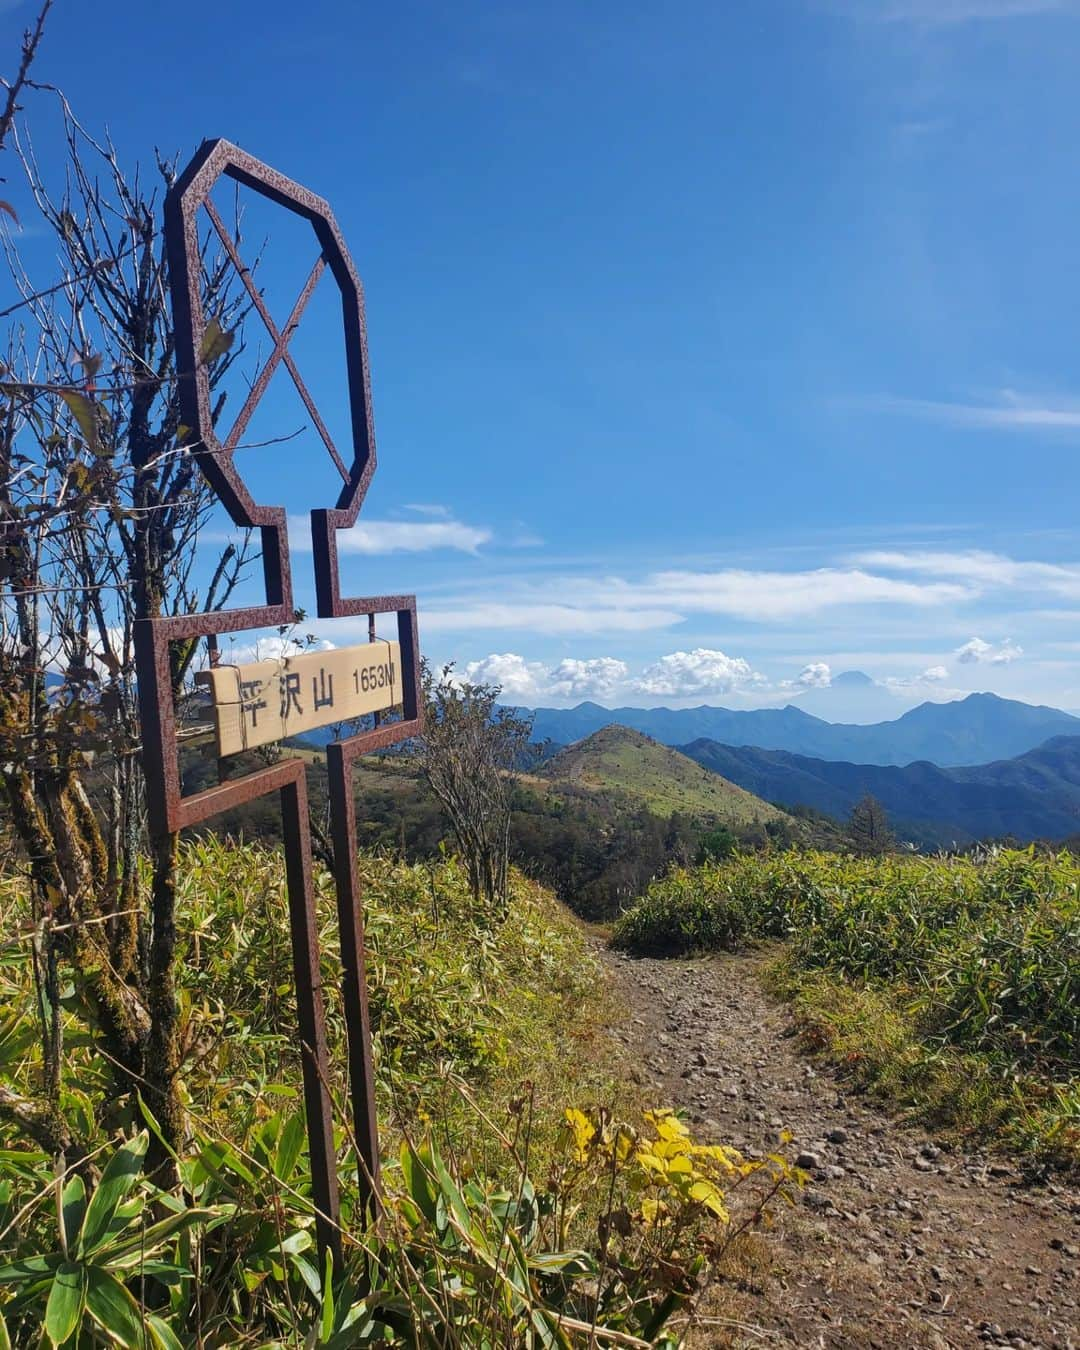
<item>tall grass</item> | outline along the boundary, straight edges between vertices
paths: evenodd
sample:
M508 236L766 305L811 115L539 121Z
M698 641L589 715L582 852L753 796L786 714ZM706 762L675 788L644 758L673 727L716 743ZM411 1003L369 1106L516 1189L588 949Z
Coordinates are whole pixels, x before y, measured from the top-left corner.
M783 1158L748 1163L730 1150L697 1145L669 1112L645 1117L617 1089L598 962L580 930L543 890L516 876L508 921L496 926L474 909L465 875L453 860L415 868L372 857L361 858L384 1177L383 1218L375 1229L360 1215L346 1090L332 890L328 876L316 878L342 1199L344 1268L330 1271L318 1259L305 1153L286 902L281 854L208 839L183 846L180 872L182 1076L191 1134L176 1160L181 1185L165 1194L142 1169L153 1121L138 1101L116 1097L96 1049L92 1017L74 984L64 988L65 1056L60 1108L89 1158L53 1159L20 1138L8 1115L0 1153L0 1345L176 1347L240 1345L276 1346L545 1347L676 1344L666 1327L676 1309L694 1299L708 1267L789 1180ZM0 1085L31 1096L41 1087L24 882L0 877Z
M1080 1161L1080 863L1070 855L1042 856L1031 851L1000 850L979 858L845 857L832 854L789 852L768 857L747 856L667 875L621 918L613 934L616 944L643 953L672 954L736 948L753 938L785 940L785 982L819 1039L843 1048L841 1058L878 1079L903 1080L903 1099L923 1109L934 1099L933 1117L964 1125L1008 1125L1009 1139Z

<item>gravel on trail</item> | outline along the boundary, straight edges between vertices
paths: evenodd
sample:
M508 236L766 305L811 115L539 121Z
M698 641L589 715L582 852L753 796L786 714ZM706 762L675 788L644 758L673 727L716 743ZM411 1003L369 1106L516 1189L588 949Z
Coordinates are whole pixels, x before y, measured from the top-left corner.
M651 1103L683 1109L701 1139L732 1144L750 1156L776 1150L782 1128L795 1136L785 1152L812 1174L795 1207L777 1206L775 1226L761 1235L766 1253L760 1274L724 1298L739 1314L724 1326L695 1330L692 1346L874 1347L883 1350L946 1350L951 1347L1013 1346L1031 1350L1080 1350L1080 1191L1053 1179L1033 1187L1009 1161L993 1155L961 1154L891 1116L884 1107L844 1086L842 1077L800 1054L790 1010L763 990L760 955L721 955L698 959L639 959L603 948L601 954L627 1016L613 1029Z

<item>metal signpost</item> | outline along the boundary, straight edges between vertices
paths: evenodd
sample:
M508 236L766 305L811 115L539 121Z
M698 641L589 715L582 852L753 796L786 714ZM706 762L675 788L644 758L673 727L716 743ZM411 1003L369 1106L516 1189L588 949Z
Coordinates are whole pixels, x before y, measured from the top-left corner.
M343 483L335 505L310 512L318 614L322 618L368 616L370 645L242 666L214 666L199 677L212 698L219 755L227 755L317 727L400 706L402 718L329 744L327 762L351 1098L362 1207L372 1213L377 1202L379 1162L357 857L352 767L358 757L421 732L420 674L415 597L341 595L336 532L354 525L376 466L362 287L327 203L224 140L205 142L167 195L165 228L184 442L237 526L260 529L266 603L246 608L173 617L141 617L136 624L136 663L151 832L160 838L201 822L220 812L277 791L280 797L312 1186L320 1248L341 1257L338 1187L314 898L305 765L290 757L194 794L182 795L170 644L257 628L289 626L295 621L285 507L255 503L233 458L243 432L278 366L284 364ZM222 436L214 424L207 362L202 356L213 317L204 313L201 298L200 213L204 211L269 333L273 347L232 427ZM314 265L283 330L278 330L210 197L211 188L224 175L311 223L316 251ZM287 348L307 303L326 268L341 291L352 445L348 465L335 446ZM375 615L395 613L398 639L387 644L374 639Z

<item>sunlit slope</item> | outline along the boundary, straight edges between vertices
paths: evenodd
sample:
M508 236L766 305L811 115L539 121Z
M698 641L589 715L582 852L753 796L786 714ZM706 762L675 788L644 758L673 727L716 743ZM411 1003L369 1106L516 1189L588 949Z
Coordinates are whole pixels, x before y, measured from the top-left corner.
M603 791L612 791L637 800L659 816L677 812L714 819L735 827L762 824L782 818L785 814L762 799L707 770L684 755L624 726L607 726L580 742L560 750L540 771L545 779Z

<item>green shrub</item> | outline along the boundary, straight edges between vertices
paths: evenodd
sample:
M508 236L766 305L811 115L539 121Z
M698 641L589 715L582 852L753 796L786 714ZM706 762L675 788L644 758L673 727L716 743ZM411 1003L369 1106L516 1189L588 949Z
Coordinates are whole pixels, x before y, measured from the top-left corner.
M1029 851L1000 850L979 858L859 857L803 852L747 856L672 873L655 884L616 924L613 942L638 952L664 954L730 950L751 939L786 939L777 979L783 992L794 1000L805 1043L842 1064L855 1079L909 1108L929 1124L989 1140L998 1139L1068 1166L1080 1165L1080 865L1071 855L1045 856Z
M613 941L630 949L663 953L730 949L749 938L789 937L796 962L803 968L828 970L866 982L883 981L903 988L917 1001L922 1028L965 1047L996 1052L1015 1060L1074 1070L1080 1065L1080 863L1070 855L1036 856L1034 852L1001 850L983 859L906 857L854 858L832 854L789 852L769 857L745 856L692 871L676 871L657 883L618 921Z
M179 897L182 1078L192 1137L176 1161L179 1187L164 1192L141 1169L153 1123L141 1103L111 1097L87 1012L74 985L63 988L64 1056L60 1111L80 1145L57 1160L20 1142L0 1152L0 1346L257 1346L564 1347L605 1343L604 1329L628 1343L674 1345L664 1328L676 1308L698 1294L707 1266L789 1180L782 1158L753 1163L696 1145L667 1113L655 1113L639 1131L615 1124L612 1114L572 1104L619 1101L598 962L580 930L542 889L514 876L509 919L495 929L477 909L456 861L412 868L376 856L361 859L384 1178L384 1214L374 1230L360 1216L347 1104L332 885L324 874L316 877L342 1204L344 1269L329 1273L319 1264L305 1150L284 878L280 854L206 838L182 847ZM32 1097L42 1074L26 900L19 877L0 880L0 1068L4 1082Z
M465 1156L445 1155L433 1139L402 1144L397 1162L386 1166L382 1216L374 1228L343 1231L344 1265L320 1264L312 1232L314 1216L304 1183L302 1116L273 1115L258 1128L248 1153L224 1140L202 1140L180 1164L181 1188L164 1192L143 1174L148 1131L98 1155L101 1176L88 1187L79 1170L54 1175L51 1160L41 1155L9 1159L0 1195L0 1345L178 1350L185 1345L316 1345L338 1350L369 1345L569 1348L610 1342L674 1348L678 1339L664 1330L675 1312L701 1293L707 1268L798 1179L781 1156L750 1162L731 1149L696 1144L671 1112L647 1113L643 1131L573 1109L568 1112L542 1189L527 1174L528 1132L504 1141L517 1169L510 1183L477 1173ZM11 1175L17 1169L31 1196L13 1213ZM591 1233L575 1221L582 1211L598 1219Z

